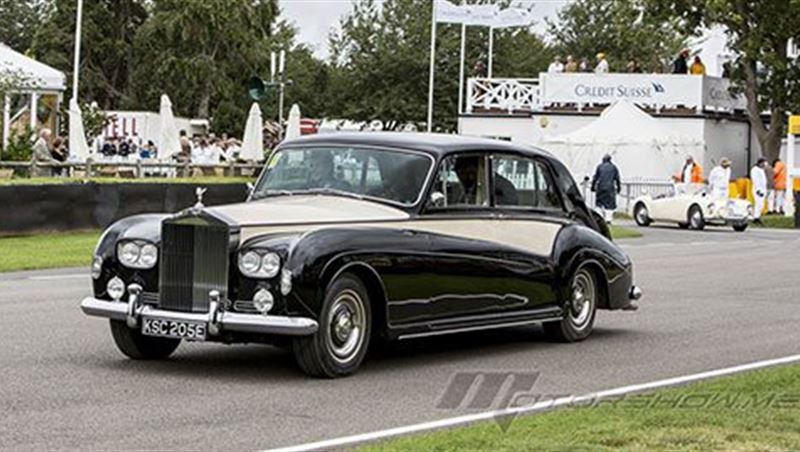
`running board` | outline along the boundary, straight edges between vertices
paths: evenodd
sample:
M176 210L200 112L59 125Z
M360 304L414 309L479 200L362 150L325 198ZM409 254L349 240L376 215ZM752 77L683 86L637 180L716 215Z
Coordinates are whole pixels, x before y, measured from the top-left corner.
M559 321L564 318L560 308L556 307L534 311L527 314L518 312L505 314L510 319L503 321L498 321L486 324L487 317L497 317L493 315L483 317L484 322L479 324L476 320L480 316L474 316L458 319L449 319L446 326L438 322L426 322L406 327L403 329L416 329L427 328L427 331L422 331L410 333L400 333L395 336L397 340L401 340L478 331L524 326L553 321Z

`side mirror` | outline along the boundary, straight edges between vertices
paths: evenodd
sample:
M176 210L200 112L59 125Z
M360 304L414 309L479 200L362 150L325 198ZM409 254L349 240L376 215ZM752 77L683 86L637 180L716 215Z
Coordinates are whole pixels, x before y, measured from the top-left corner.
M435 191L431 193L429 200L429 205L432 207L445 207L446 198L443 192Z

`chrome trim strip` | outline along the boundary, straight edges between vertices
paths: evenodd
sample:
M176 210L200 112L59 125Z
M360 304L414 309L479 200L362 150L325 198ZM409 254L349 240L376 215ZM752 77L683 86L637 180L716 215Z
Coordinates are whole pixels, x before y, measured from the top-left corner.
M402 334L398 336L398 340L402 340L426 337L460 333L465 332L470 332L494 329L529 325L546 322L562 320L562 317L552 317L550 318L545 318L517 321L487 325L481 325L443 330L430 331L420 333Z
M303 317L295 317L227 312L217 311L215 317L220 331L228 331L299 336L314 334L318 328L318 323L314 319ZM81 310L87 315L119 320L126 320L128 316L128 307L129 303L101 300L91 297L82 299ZM189 313L162 310L145 305L136 308L136 317L156 318L166 320L206 323L209 321L209 313Z

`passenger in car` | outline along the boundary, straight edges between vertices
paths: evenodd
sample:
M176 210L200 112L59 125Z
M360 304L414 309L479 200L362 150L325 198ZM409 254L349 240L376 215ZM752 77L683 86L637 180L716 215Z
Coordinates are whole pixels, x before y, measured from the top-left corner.
M461 199L458 200L457 204L474 204L476 200L479 162L480 157L473 157L459 157L454 164L454 168L457 176L462 187ZM494 175L494 191L495 201L496 205L513 206L519 205L519 201L517 191L513 184L506 178L495 172Z

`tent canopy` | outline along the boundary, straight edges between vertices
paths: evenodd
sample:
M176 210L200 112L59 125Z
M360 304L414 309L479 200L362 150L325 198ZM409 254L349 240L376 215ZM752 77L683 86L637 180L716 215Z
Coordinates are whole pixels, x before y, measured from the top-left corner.
M38 61L28 57L14 50L0 42L0 71L18 72L31 79L32 83L25 86L21 86L19 90L30 90L50 92L60 92L65 90L65 77L64 73Z
M578 181L591 176L605 154L610 154L625 180L669 180L670 176L679 170L687 155L691 155L703 162L705 152L703 143L695 138L676 134L669 128L634 105L626 101L620 101L606 108L599 117L589 124L568 134L545 138L539 145L563 161Z

